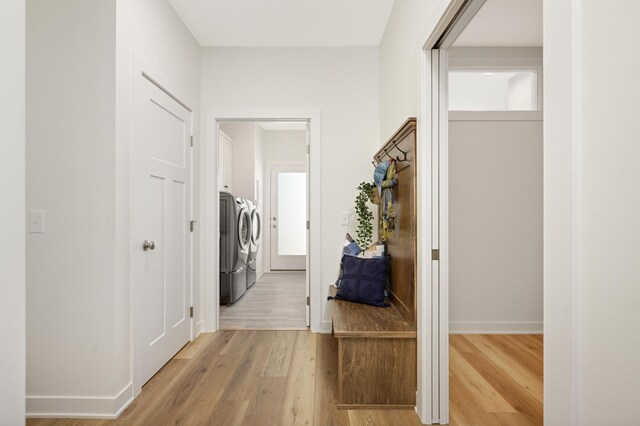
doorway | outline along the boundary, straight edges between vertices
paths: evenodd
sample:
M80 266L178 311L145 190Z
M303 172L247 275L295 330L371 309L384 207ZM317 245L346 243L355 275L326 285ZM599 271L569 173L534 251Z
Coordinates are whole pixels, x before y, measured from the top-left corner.
M423 421L430 423L506 423L542 424L542 296L542 133L541 64L534 64L530 54L520 52L538 45L511 45L513 38L489 41L473 35L468 29L492 27L492 31L481 31L482 36L501 34L496 28L506 19L504 2L493 0L456 1L443 13L423 47L421 90L421 139L425 146L421 159L425 165L422 180L432 184L421 187L424 226L420 234L434 255L420 270L430 288L419 297L424 313L420 321L425 330L419 377L429 388L418 396L418 405ZM475 389L484 389L476 407L472 407L473 392L464 394L465 379L473 381ZM508 21L519 33L524 25L512 25L520 18L514 15ZM482 309L496 303L503 303L487 315ZM486 21L491 12L499 12L501 18ZM541 58L541 13L527 16L540 16L540 62ZM530 308L535 305L535 315L530 316ZM526 9L523 4L518 7L520 14ZM472 296L467 302L462 296Z
M276 164L270 167L270 187L269 220L270 246L269 258L271 271L304 271L306 267L306 258L307 254L306 239L307 181L307 171L305 165L288 165Z
M225 179L220 181L220 330L281 330L308 329L308 284L306 263L308 250L307 224L308 213L307 122L299 122L229 120L218 123L220 136L218 174Z
M191 235L189 231L191 216L191 163L192 111L166 89L142 71L134 76L132 104L132 161L132 248L134 377L135 393L191 339L191 305L192 295L191 272Z
M305 142L301 147L307 158L306 186L308 196L305 223L306 243L308 256L304 256L306 265L299 271L283 271L283 275L289 275L276 281L280 283L302 276L304 284L303 288L304 328L308 324L312 332L320 332L322 327L321 314L321 306L322 290L320 272L320 257L313 254L320 252L320 124L320 111L310 110L249 110L229 109L210 111L207 118L207 141L204 147L203 166L204 198L203 212L206 234L203 242L204 284L204 301L205 323L202 331L216 331L222 327L220 313L223 308L219 304L219 249L216 236L220 233L219 224L219 199L215 196L219 186L217 168L221 125L226 122L245 123L294 123L305 129ZM266 208L271 195L267 193L269 185L264 184L267 180L263 178L262 183L253 182L254 193L262 197L262 207ZM263 212L261 239L263 248L272 245L268 241L271 231L267 232L272 217ZM274 278L266 273L272 269L265 261L263 280ZM302 164L306 163L303 156ZM234 160L234 174L236 164ZM288 328L284 326L275 328Z

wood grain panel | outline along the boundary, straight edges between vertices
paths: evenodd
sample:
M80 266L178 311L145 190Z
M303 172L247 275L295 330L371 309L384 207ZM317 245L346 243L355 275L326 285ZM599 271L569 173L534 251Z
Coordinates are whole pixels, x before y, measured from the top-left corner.
M417 313L416 306L416 269L417 245L416 174L416 118L409 118L399 129L382 147L373 157L378 162L386 159L399 157L402 161L397 161L397 172L398 184L393 188L394 206L396 212L395 233L387 238L386 243L387 254L391 256L390 275L390 283L391 299L396 307L409 323L415 326ZM379 205L379 217L382 217L382 205ZM407 154L405 159L401 150ZM383 223L379 221L379 229Z
M298 332L296 336L290 370L287 379L279 424L288 425L301 425L313 423L314 407L314 397L315 389L308 383L314 381L316 370L316 339L312 334L305 332Z
M375 307L362 304L339 300L333 300L333 312L332 316L334 335L338 338L416 338L416 332L415 327L407 321L394 305L387 308ZM329 294L335 296L337 290L331 285Z
M220 329L227 330L306 330L306 305L305 272L301 273L265 273L255 283L237 302L229 306L224 305L220 306Z
M250 403L242 424L248 426L261 425L259 424L270 425L283 424L279 420L280 413L283 408L282 401L287 379L282 377L273 378L269 377L260 377L255 384L254 393L250 398Z
M342 385L339 389L339 405L403 405L411 407L415 406L416 376L416 339L369 339L339 339L340 353L339 362L341 366L339 380Z
M272 345L264 367L260 376L267 377L286 377L288 373L295 342L296 338L296 333L278 331Z
M317 349L315 394L314 415L314 424L322 425L349 426L348 410L338 410L337 404L338 380L338 358L336 355L338 351L338 343L336 339L330 335L319 335L317 338L318 342Z
M407 410L385 410L381 411L369 410L351 410L349 413L349 421L350 426L419 426L422 424L418 419L414 412Z
M543 424L542 379L534 373L542 370L542 359L535 356L542 353L541 337L533 335L451 335L449 340L450 344L450 426L469 425L527 425L538 426Z
M528 391L531 395L542 403L543 388L541 376L530 370L528 365L523 365L520 359L503 350L504 348L494 341L493 335L466 335L465 337L479 349L483 353L495 361L495 363L508 370L511 377Z

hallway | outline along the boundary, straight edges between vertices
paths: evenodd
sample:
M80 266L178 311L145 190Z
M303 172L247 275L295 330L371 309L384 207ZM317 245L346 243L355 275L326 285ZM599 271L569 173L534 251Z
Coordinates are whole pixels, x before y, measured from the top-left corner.
M220 329L225 330L306 330L305 306L305 272L288 272L286 273L264 273L239 301L230 306L220 306Z

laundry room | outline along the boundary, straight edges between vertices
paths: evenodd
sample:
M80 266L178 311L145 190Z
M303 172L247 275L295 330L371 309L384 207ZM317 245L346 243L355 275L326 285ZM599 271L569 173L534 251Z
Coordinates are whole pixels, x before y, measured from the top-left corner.
M307 151L308 131L306 122L282 122L237 120L220 122L218 140L218 184L220 195L220 328L228 329L305 329L307 325L306 303L307 287L307 243L308 195Z

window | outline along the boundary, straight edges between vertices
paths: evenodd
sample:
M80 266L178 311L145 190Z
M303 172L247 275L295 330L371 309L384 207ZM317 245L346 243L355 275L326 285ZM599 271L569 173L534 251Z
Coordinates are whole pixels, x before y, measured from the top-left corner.
M538 109L537 92L537 72L533 70L508 71L504 70L450 70L449 75L449 111L530 111Z

